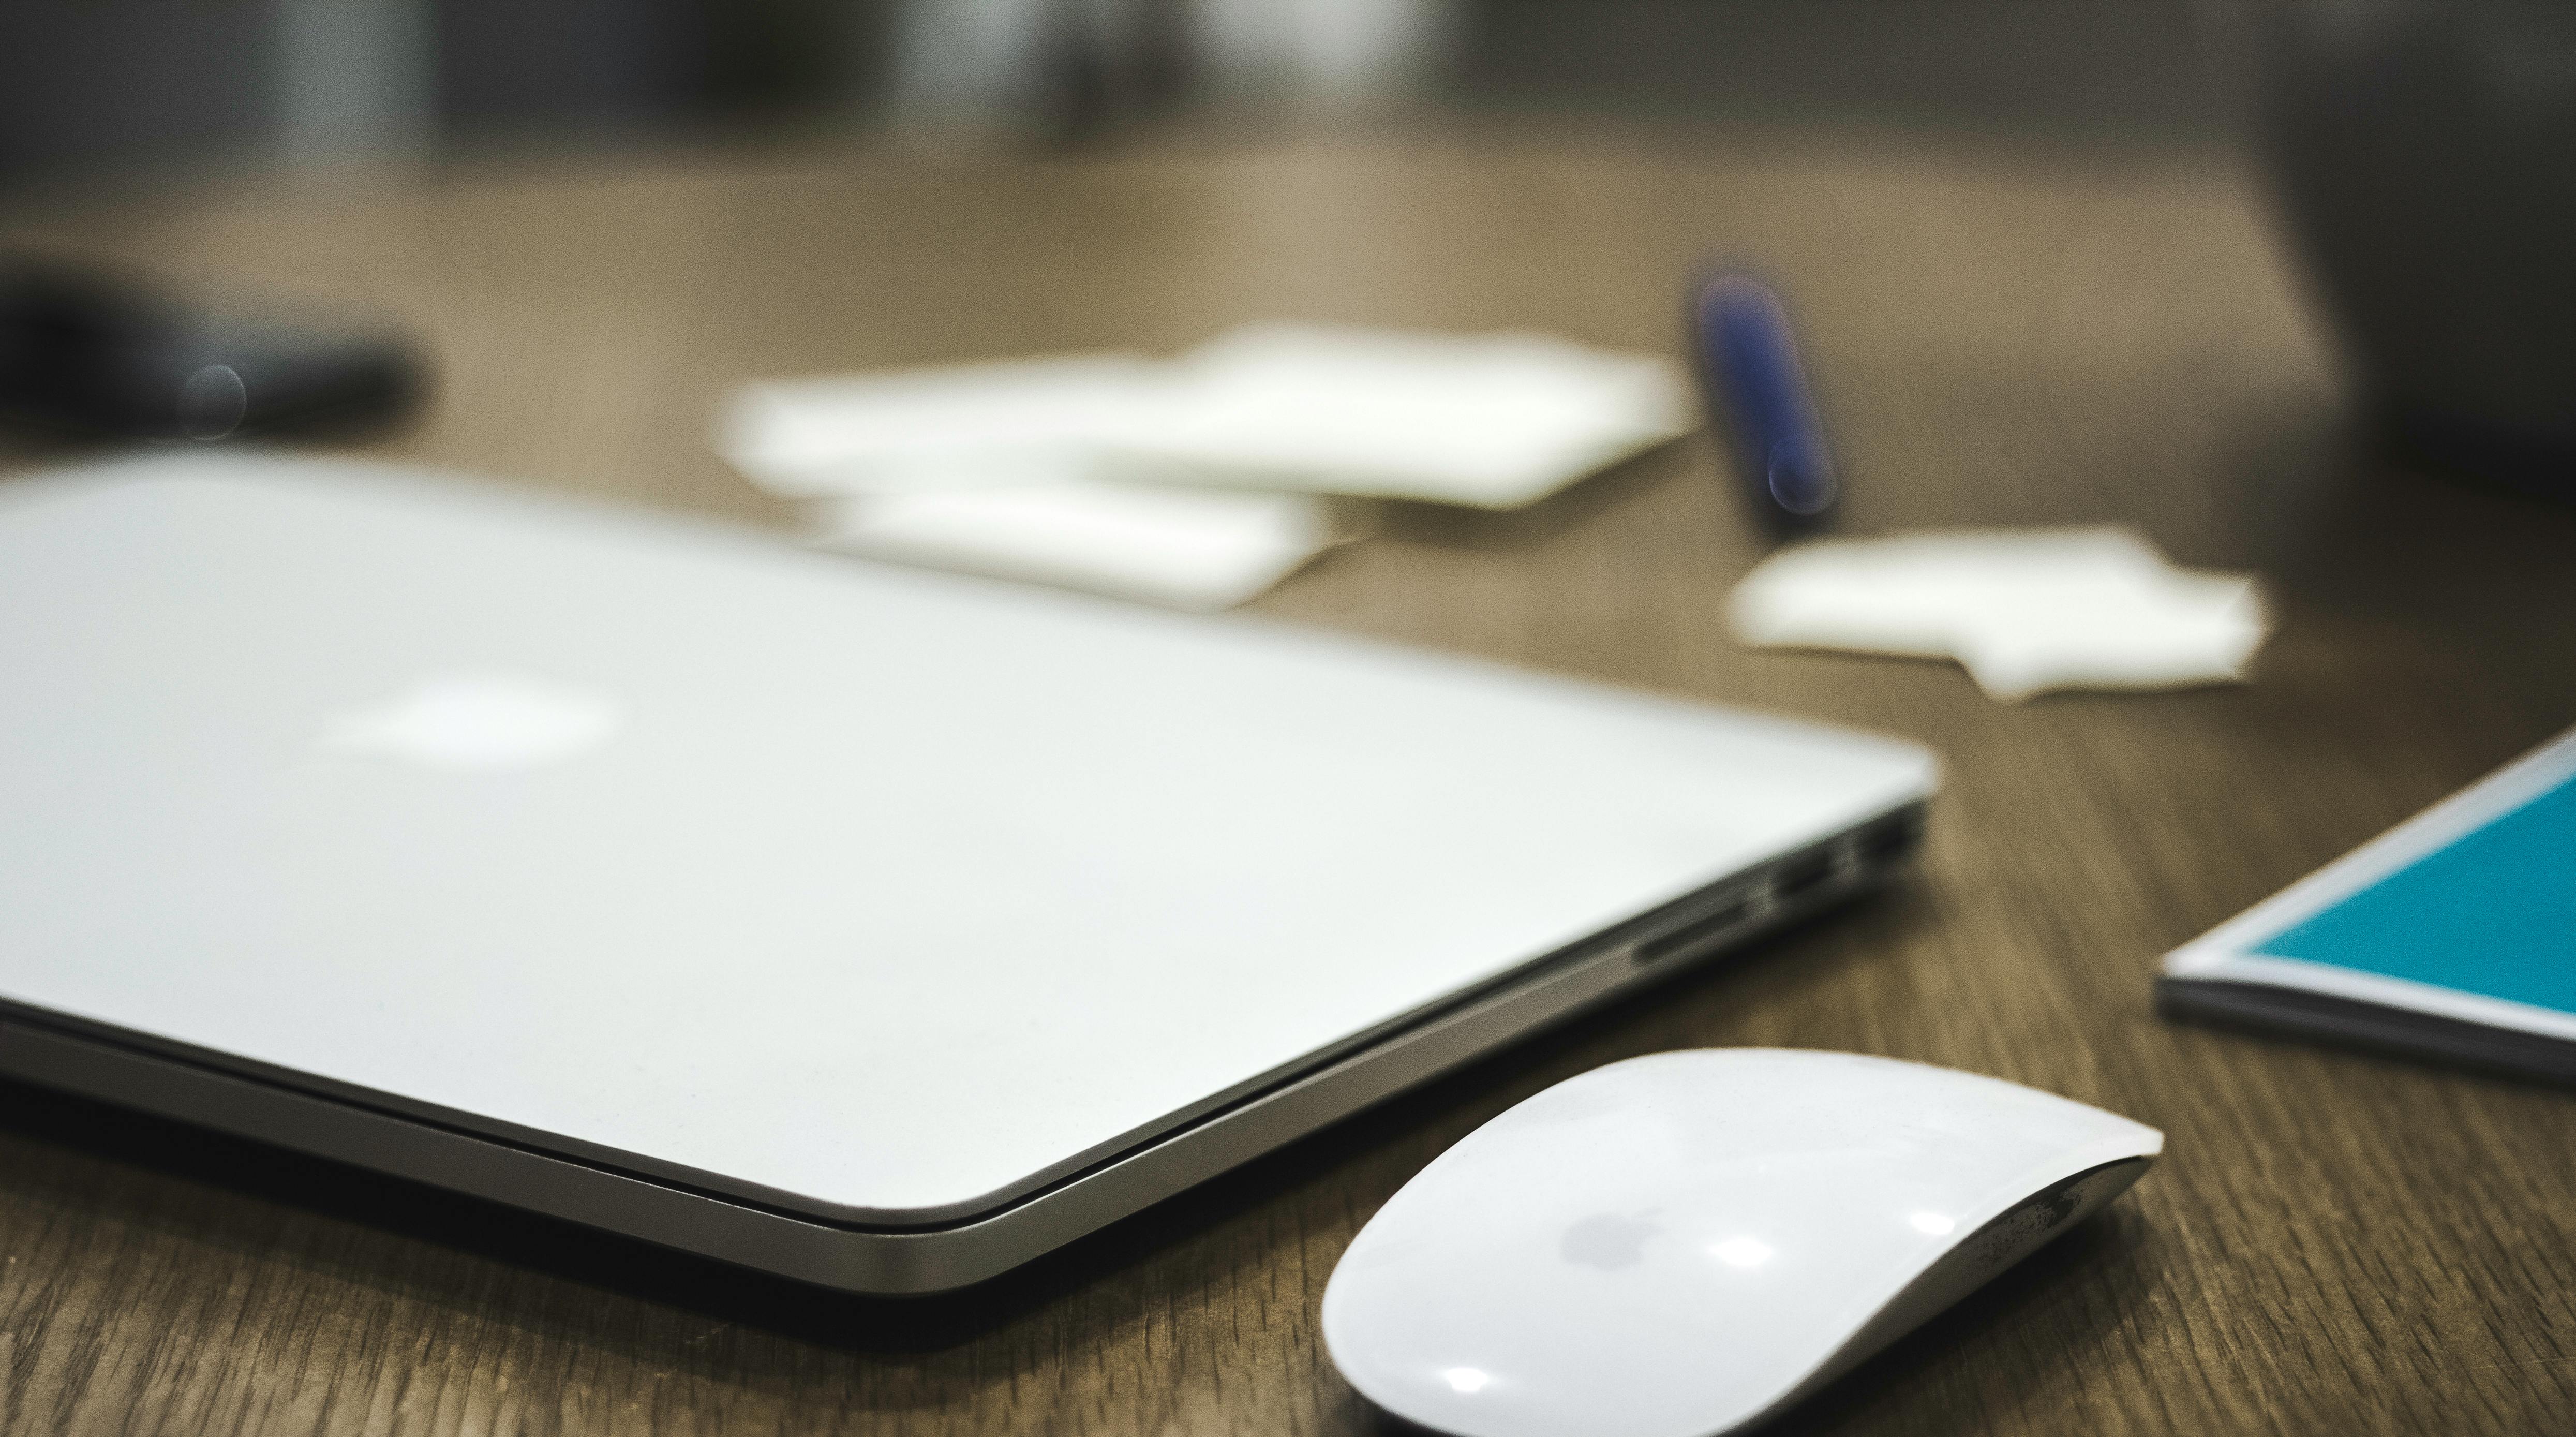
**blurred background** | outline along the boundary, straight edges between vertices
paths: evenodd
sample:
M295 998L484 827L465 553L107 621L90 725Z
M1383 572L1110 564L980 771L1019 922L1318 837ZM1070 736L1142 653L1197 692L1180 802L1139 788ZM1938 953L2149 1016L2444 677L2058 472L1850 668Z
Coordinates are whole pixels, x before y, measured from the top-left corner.
M0 179L28 182L121 169L320 162L498 146L629 143L765 132L882 132L1053 144L1094 142L1155 126L1363 124L1429 118L1589 115L1765 125L1884 128L1994 142L2202 147L2224 143L2229 127L2204 63L2202 35L2214 21L2190 0L1278 0L573 0L534 6L491 0L269 0L217 6L181 0L29 0L0 9Z
M2070 485L2079 467L2136 468L2140 484L2226 496L2342 462L2338 425L2440 467L2563 496L2576 442L2576 291L2560 258L2576 212L2576 7L2549 0L812 0L379 1L35 0L0 8L0 267L53 264L96 275L105 293L0 285L0 397L78 430L148 437L284 428L303 412L388 412L428 375L417 458L731 504L708 478L611 482L620 469L676 472L725 388L758 378L1099 348L1176 349L1266 317L1437 330L1535 329L1629 350L1673 351L1676 293L1696 267L1739 262L1774 277L1805 305L1828 407L1880 411L1848 432L1933 492L1937 433L1981 484L2025 487L2029 517L2119 517L2138 488ZM315 300L315 334L199 336L193 314L119 307L157 285L268 322ZM251 375L243 392L181 392L213 360ZM85 375L49 358L82 345L98 353ZM156 394L142 419L102 400Z

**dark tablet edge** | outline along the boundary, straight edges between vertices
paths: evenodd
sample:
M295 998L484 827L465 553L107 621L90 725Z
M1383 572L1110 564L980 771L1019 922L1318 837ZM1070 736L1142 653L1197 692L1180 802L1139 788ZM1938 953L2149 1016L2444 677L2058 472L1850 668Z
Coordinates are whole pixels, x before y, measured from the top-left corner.
M2440 1015L2281 985L2236 980L2164 976L2156 984L2157 1011L2167 1017L2298 1034L2359 1048L2426 1058L2576 1086L2576 1042Z

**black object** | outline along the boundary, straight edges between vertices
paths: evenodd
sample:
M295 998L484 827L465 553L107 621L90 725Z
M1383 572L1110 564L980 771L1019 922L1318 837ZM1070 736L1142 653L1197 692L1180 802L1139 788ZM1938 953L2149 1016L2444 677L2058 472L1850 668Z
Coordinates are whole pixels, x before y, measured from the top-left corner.
M2400 442L2432 459L2508 483L2576 498L2576 161L2576 5L2563 0L2264 0L2260 38L2262 129L2278 195L2384 423Z
M60 269L0 267L0 415L19 422L92 437L128 439L219 438L234 434L346 433L385 426L409 413L422 387L418 370L402 347L380 337L261 324L200 313L107 280Z
M2274 1029L2368 1050L2437 1060L2482 1069L2576 1085L2576 1045L2562 1039L2360 1000L2256 983L2166 978L2156 982L2156 1009L2166 1017L2202 1021L2258 1033Z

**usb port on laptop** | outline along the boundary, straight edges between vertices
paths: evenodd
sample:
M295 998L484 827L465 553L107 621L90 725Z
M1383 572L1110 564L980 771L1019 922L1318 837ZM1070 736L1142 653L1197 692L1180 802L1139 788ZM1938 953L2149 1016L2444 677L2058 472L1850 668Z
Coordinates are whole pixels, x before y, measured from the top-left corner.
M1750 893L1738 896L1714 910L1687 922L1675 929L1641 943L1634 954L1639 964L1655 963L1679 953L1696 951L1742 923L1752 912L1756 902Z
M1782 903L1791 902L1824 884L1832 877L1835 866L1834 855L1829 851L1819 851L1785 862L1775 870L1772 881L1775 900Z
M1919 811L1910 810L1877 821L1861 831L1853 840L1854 847L1863 862L1875 865L1892 863L1906 856L1917 846L1922 834L1922 816Z

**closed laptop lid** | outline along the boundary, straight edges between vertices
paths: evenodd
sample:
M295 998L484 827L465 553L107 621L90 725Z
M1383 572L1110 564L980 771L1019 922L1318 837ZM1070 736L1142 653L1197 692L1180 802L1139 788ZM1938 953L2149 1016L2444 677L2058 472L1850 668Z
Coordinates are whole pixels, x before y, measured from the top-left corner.
M1049 592L808 555L763 536L363 465L194 453L0 485L0 1000L312 1089L845 1222L922 1226L983 1212L1293 1071L1371 1031L1727 874L1922 795L1931 764L1910 746L1237 619L1194 619Z

